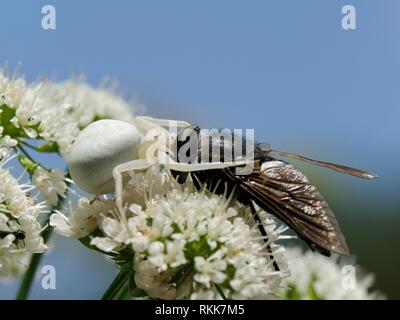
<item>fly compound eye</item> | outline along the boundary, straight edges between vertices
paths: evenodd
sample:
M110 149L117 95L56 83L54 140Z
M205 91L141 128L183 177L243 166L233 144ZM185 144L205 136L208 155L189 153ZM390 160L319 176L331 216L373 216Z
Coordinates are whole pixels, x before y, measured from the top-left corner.
M21 231L18 231L15 235L17 239L22 240L26 239L25 238L25 232Z
M262 152L265 153L270 153L271 151L270 145L269 144L261 143L259 144L257 144L256 147L258 149Z

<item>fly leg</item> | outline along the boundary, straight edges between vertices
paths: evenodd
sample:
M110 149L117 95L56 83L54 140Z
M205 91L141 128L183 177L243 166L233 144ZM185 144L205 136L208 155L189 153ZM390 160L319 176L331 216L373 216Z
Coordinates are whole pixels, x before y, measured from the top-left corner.
M265 242L266 243L269 241L268 236L261 220L251 200L247 200L249 206L256 223L261 234L262 235ZM273 262L273 264L275 271L280 271L280 269L272 253L271 245L267 245L267 250L270 255L269 256L270 258Z

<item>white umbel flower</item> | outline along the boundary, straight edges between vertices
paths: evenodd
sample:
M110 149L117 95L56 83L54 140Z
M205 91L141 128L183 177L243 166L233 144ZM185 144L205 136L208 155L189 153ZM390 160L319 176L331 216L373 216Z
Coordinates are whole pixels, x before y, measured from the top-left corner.
M134 253L134 264L136 285L152 297L165 299L180 298L198 298L207 295L219 295L218 288L234 299L266 299L274 297L282 280L287 274L286 265L275 242L280 236L281 229L276 229L271 216L260 211L261 216L268 223L267 228L270 237L269 242L273 254L267 254L266 245L254 224L248 209L223 196L212 194L205 190L198 192L190 181L185 186L179 186L168 174L160 172L160 167L154 166L143 175L135 175L125 190L125 200L129 209L124 212L120 212L118 216L110 215L98 224L104 235L92 239L91 244L106 252L117 252L131 248ZM270 256L274 256L275 260L281 267L281 271L275 271ZM130 202L130 198L136 202Z
M47 82L43 84L44 89L55 103L61 103L67 107L70 115L80 128L86 127L89 124L98 119L115 119L129 122L133 122L133 111L142 107L128 103L115 93L115 89L111 86L104 85L98 88L95 88L86 83L82 77L77 78L68 80L59 83Z
M64 173L57 169L47 170L39 166L33 171L32 179L37 188L42 192L47 203L54 206L58 204L58 196L65 198L65 194L67 190L66 180Z
M17 145L17 141L14 139L13 139L8 135L3 136L4 127L0 126L0 160L6 157L10 154L10 148L14 147ZM0 112L0 117L1 115L1 110Z
M197 256L194 258L196 274L195 273L194 280L199 283L202 284L208 288L210 287L212 283L219 284L226 280L227 276L225 273L226 267L227 269L228 262L225 258L226 254L226 247L217 251L210 256L206 259L201 256Z
M41 236L42 228L41 226L34 216L30 215L21 215L18 221L18 230L24 232L24 238L21 240L23 249L33 253L39 253L44 251L48 247L44 243L43 239Z
M8 170L3 167L11 158L5 158L0 161L0 212L4 212L16 218L17 218L24 214L28 214L37 217L39 213L43 212L43 203L36 203L34 199L26 194L33 189L33 186L25 184L20 184L18 180L14 178Z
M79 132L79 128L68 113L66 105L61 102L57 104L52 101L50 96L46 94L42 83L38 83L28 84L23 78L17 77L9 78L5 73L0 73L0 106L3 106L1 112L8 112L8 116L14 115L8 122L14 126L14 131L18 129L22 130L21 136L25 135L29 138L40 138L50 142L56 142L58 145L62 154L66 154Z
M70 212L69 216L66 216L62 213L58 211L50 216L50 226L54 227L55 231L59 234L65 236L79 239L87 236L97 228L102 219L103 215L108 215L111 211L115 209L115 202L108 200L96 200L92 202L85 198L81 198L77 207L70 206L69 210Z
M309 250L304 252L301 248L287 248L286 254L289 265L291 276L284 280L288 288L285 293L285 297L293 299L313 299L336 300L361 300L380 299L383 297L378 293L370 291L374 281L374 277L370 274L368 275L364 274L360 267L352 263L347 265L339 261L339 256L325 257L315 252Z
M37 219L39 213L43 212L44 207L41 203L37 204L34 199L26 193L34 187L27 185L21 185L10 173L4 166L8 159L3 159L0 163L0 276L9 276L13 269L19 269L15 266L21 263L20 259L25 257L24 253L36 253L43 252L46 248L41 234L42 228Z
M14 243L15 239L15 237L13 234L9 234L3 238L0 237L0 277L5 277L9 276L11 272L11 267L12 269L10 262L11 258L13 255L13 251L15 247Z
M0 112L8 111L9 122L16 129L22 130L21 136L36 139L43 139L49 142L57 143L61 155L66 156L72 144L82 128L99 119L119 119L125 121L133 121L133 108L141 108L141 106L126 103L122 98L117 95L112 87L94 88L79 79L56 83L49 81L28 83L21 77L15 76L11 78L4 71L0 75ZM3 147L14 146L15 140L8 138L6 132L4 138L0 131L0 154L5 152Z

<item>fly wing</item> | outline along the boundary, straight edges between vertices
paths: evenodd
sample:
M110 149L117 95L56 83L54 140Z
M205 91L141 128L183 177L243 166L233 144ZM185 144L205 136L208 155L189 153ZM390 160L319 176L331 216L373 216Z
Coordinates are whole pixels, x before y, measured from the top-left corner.
M241 176L235 175L233 169L224 169L227 178L234 182L253 200L261 207L270 213L274 214L298 233L300 237L304 240L314 249L325 255L330 255L331 251L341 254L348 255L349 251L344 237L341 231L338 223L333 213L324 199L317 189L312 185L304 174L289 164L282 161L274 160L264 162L253 174L246 176Z

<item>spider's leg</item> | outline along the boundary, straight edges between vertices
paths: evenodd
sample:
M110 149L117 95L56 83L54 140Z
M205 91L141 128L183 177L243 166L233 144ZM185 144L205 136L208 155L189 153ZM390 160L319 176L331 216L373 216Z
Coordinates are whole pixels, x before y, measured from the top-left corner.
M163 129L162 127L148 120L147 117L136 117L135 120L135 124L138 129L141 133L145 135L148 132L153 129Z
M98 200L100 200L100 196L101 195L97 194L89 201L90 206L91 205Z
M145 121L145 122L154 124L160 127L169 127L170 124L176 124L177 127L182 128L188 127L192 125L191 124L185 121L179 120L161 119L144 116L140 116L142 117L136 117L137 120Z
M249 161L243 160L244 161L228 162L218 162L196 163L192 164L184 163L180 163L176 162L171 159L165 164L169 167L168 168L176 171L185 172L199 171L215 169L221 169L229 167L240 166L245 165L249 163Z
M113 170L113 175L115 182L115 194L117 207L121 214L122 212L123 214L123 184L122 173L129 171L145 169L146 169L151 166L148 162L142 159L136 159L138 160L134 160L126 162L116 166Z

